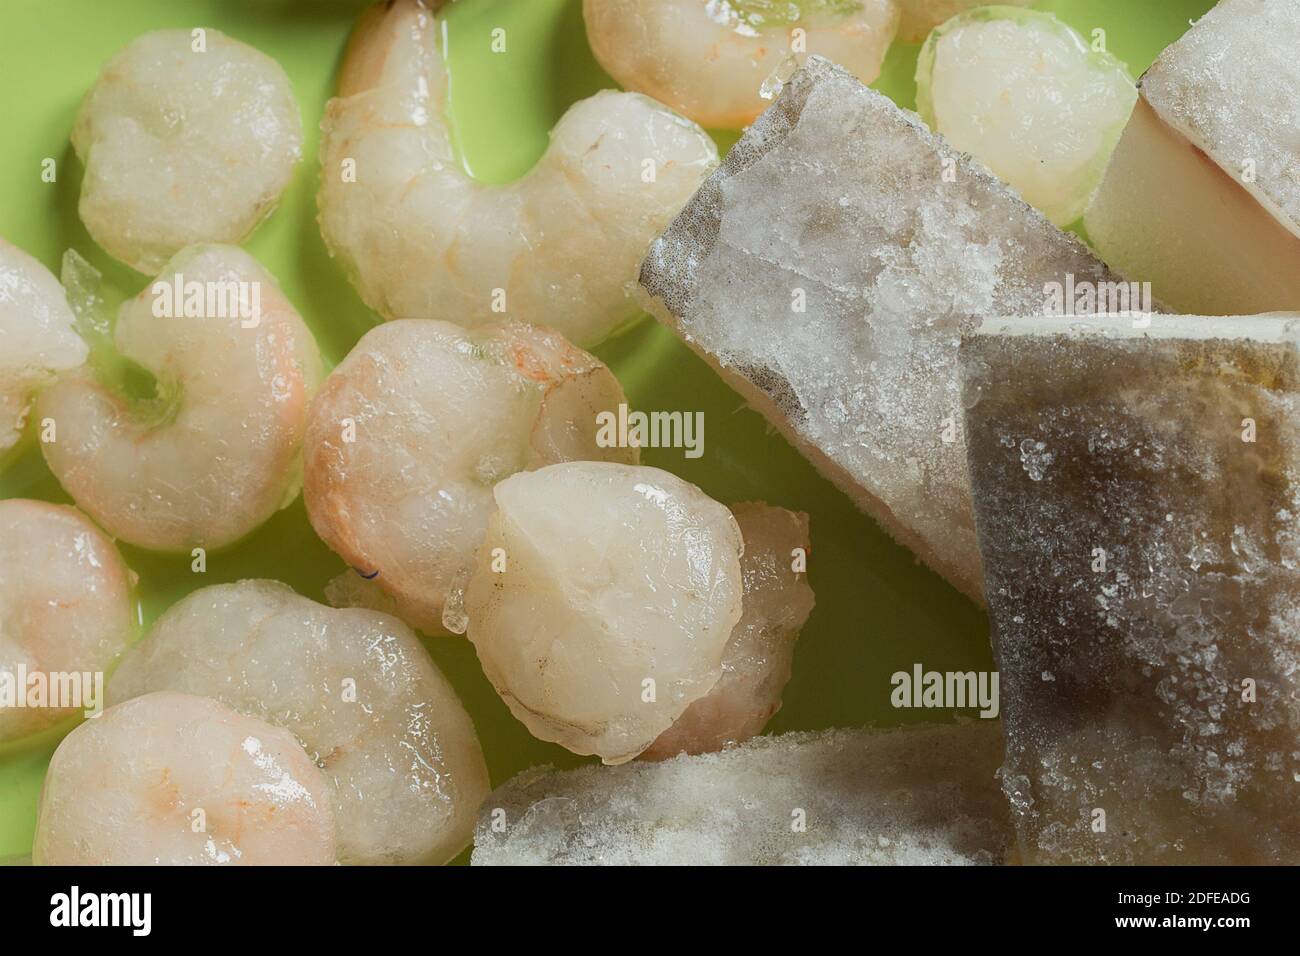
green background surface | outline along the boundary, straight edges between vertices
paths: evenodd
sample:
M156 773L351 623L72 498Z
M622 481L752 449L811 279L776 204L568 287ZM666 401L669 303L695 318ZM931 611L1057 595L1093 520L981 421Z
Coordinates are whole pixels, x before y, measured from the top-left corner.
M337 363L374 320L325 251L315 220L318 125L351 24L366 0L0 0L0 234L41 260L57 275L64 249L76 248L125 296L142 289L147 279L109 258L91 239L76 214L82 172L68 141L76 108L104 62L135 35L163 27L216 28L277 58L294 84L306 131L305 158L279 208L245 246L269 268L314 331L328 362ZM936 719L934 712L892 710L889 676L920 661L928 670L991 668L985 617L976 607L887 538L665 330L647 320L596 350L619 376L635 408L705 412L705 454L694 461L671 449L646 450L645 463L677 472L726 504L757 498L810 513L813 545L808 569L818 604L800 640L784 707L768 727L773 732ZM579 0L460 0L446 14L453 121L466 166L483 181L506 182L526 172L546 147L549 129L571 103L614 84L597 66L587 45ZM320 601L324 584L345 565L315 537L299 499L237 547L209 555L206 574L191 573L189 556L162 556L124 545L124 557L139 576L144 624L197 587L252 577L275 578ZM482 674L471 647L462 637L426 641L474 717L495 785L539 762L571 767L584 759L532 738L505 708ZM1046 0L1035 7L1057 13L1087 36L1104 28L1107 47L1138 75L1212 0ZM49 736L0 750L0 857L29 853L41 778L57 739ZM31 445L0 474L0 496L69 501ZM913 107L917 45L894 44L877 86L903 106ZM58 161L57 183L41 182L41 163L49 156ZM490 52L491 30L507 29L507 52ZM718 133L720 148L734 143L735 133Z

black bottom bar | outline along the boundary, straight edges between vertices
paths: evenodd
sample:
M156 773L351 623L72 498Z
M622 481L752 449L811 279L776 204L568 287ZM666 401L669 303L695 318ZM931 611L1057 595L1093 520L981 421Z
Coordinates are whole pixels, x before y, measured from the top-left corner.
M0 868L0 915L9 941L33 934L77 932L127 940L148 928L148 938L198 943L210 931L220 946L247 939L260 945L281 938L299 945L316 941L337 945L352 937L373 947L377 933L431 934L428 944L492 944L511 931L556 945L566 923L589 939L594 925L614 938L630 933L665 943L681 934L698 944L701 920L722 939L771 929L775 918L788 930L844 934L868 944L904 933L928 944L947 937L990 946L1002 936L1016 948L1101 937L1186 939L1195 935L1229 945L1245 931L1287 932L1294 926L1295 870L1283 868L1129 868L872 869L815 873L797 870L644 870L634 873L569 869L544 874L514 870L294 870L66 869Z

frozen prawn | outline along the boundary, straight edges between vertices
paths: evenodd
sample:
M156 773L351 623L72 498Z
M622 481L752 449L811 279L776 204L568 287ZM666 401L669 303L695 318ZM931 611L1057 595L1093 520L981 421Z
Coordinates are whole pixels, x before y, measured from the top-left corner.
M559 743L578 754L598 754L607 765L626 762L650 746L691 704L708 693L721 678L723 653L742 611L741 534L730 511L687 482L656 468L593 462L569 462L515 475L495 486L496 505L465 600L470 636L487 676L515 716L538 738Z
M448 77L440 47L439 0L397 0L370 8L357 26L346 54L337 95L327 106L321 145L320 225L327 246L343 263L364 301L386 318L431 318L471 326L507 315L551 325L580 346L590 346L641 313L631 292L643 253L717 163L716 147L702 129L642 95L604 91L573 106L555 126L548 151L525 177L511 185L478 184L458 163L446 117Z
M277 581L248 580L199 589L169 609L123 660L108 686L110 704L164 689L212 697L237 710L293 732L330 782L337 824L339 861L346 864L447 863L469 843L479 803L489 790L488 772L473 724L454 691L411 630L394 617L366 610L329 608L301 596Z
M305 500L311 522L322 539L354 568L394 599L393 610L422 631L441 632L445 597L463 570L472 564L492 510L492 485L518 471L572 459L608 459L632 463L638 458L636 448L602 448L596 443L597 414L625 401L620 385L606 366L553 331L518 323L496 323L469 330L433 320L403 320L384 324L369 331L324 382L311 410L305 445Z
M132 575L111 541L75 508L24 499L0 500L0 684L8 683L13 699L0 694L0 743L39 731L67 717L102 706L103 700L64 701L53 696L61 688L70 691L75 681L82 694L89 688L82 676L102 685L103 674L134 637L136 622ZM33 690L39 691L36 700L26 700Z
M808 515L759 503L741 503L732 509L745 545L741 563L744 590L742 614L731 635L723 655L721 678L707 695L693 703L641 756L646 759L661 759L683 753L697 754L721 750L726 744L743 742L757 735L780 708L783 689L791 677L795 641L815 602L804 571L809 550Z
M14 447L21 438L34 392L52 379L57 372L80 366L88 357L88 347L75 330L75 319L59 282L39 261L0 238L0 457Z
M916 72L917 112L956 149L974 155L1061 228L1078 219L1092 199L1137 98L1137 89L1124 64L1106 52L1094 49L1077 31L1050 13L995 5L956 16L931 33L919 55Z
M48 465L76 503L116 537L161 552L225 546L246 535L295 497L301 482L300 446L310 398L323 375L320 353L305 323L259 263L237 246L193 246L172 258L157 281L121 307L113 333L117 352L155 376L158 394L149 400L133 400L106 382L91 363L43 390L36 403L40 415L54 423L52 439L41 444Z
M152 274L183 247L202 242L240 243L269 214L285 188L302 153L301 120L288 77L272 58L215 30L159 30L136 38L109 61L82 103L71 141L85 168L79 211L89 233L106 251L141 272Z
M624 87L647 94L706 127L743 128L772 103L766 84L790 60L790 71L811 53L832 59L867 83L876 79L900 18L893 0L633 0L583 0L588 41L603 68Z
M335 862L335 827L328 781L289 731L241 714L212 699L163 691L111 707L97 719L85 722L65 738L52 757L42 791L32 858L36 865L328 865Z

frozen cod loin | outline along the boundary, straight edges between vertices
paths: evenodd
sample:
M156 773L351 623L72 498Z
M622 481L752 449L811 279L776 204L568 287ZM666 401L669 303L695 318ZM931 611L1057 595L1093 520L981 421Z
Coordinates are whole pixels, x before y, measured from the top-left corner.
M1114 266L1153 284L1155 295L1181 311L1225 315L1300 309L1300 56L1300 4L1292 0L1223 0L1176 43L1166 49L1140 82L1141 95L1085 219L1090 238Z
M476 865L607 864L755 865L760 864L986 864L1005 862L1013 838L1006 803L996 784L995 772L1002 755L1001 735L996 720L889 730L840 730L761 737L719 753L557 772L542 768L524 772L487 797L481 810L472 861Z
M824 59L812 57L743 137L648 254L640 273L649 309L721 371L725 379L866 512L968 596L982 602L981 575L965 468L956 362L960 337L980 316L1042 313L1048 283L1107 281L1110 273L1082 244L1060 231L982 168L949 148L915 117Z
M963 344L961 355L972 483L1001 688L1008 760L1002 774L1026 862L1149 864L1300 864L1300 397L1300 315L1220 318L1156 316L1145 330L1121 319L1089 319L1065 335L1036 319L992 320Z

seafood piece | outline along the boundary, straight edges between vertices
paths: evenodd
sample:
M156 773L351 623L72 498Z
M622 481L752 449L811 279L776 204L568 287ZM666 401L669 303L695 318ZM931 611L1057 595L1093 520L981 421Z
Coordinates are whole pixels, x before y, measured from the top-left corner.
M441 49L440 0L397 0L372 7L357 25L346 56L336 97L327 106L321 141L320 225L326 244L343 263L364 301L386 318L442 319L469 327L509 315L550 324L579 346L590 347L641 313L633 295L637 264L645 249L717 162L716 148L703 130L643 96L606 90L574 105L556 125L548 151L525 177L509 186L476 183L457 160L445 114L449 83Z
M16 247L0 238L0 458L17 444L21 438L34 392L52 379L57 372L79 367L88 358L88 347L75 330L75 318L67 302L62 286L42 264Z
M66 737L52 756L41 796L33 854L36 865L329 865L335 861L335 829L329 783L289 732L205 698L163 691L108 708L99 719L85 722Z
M898 37L902 42L913 43L923 41L933 29L951 18L972 8L986 6L985 0L893 0L900 8L901 16ZM1002 0L997 6L1028 6L1035 0Z
M706 127L742 129L769 105L768 81L788 60L800 65L810 53L819 54L841 65L867 84L876 79L900 18L895 0L600 0L584 0L583 9L589 43L601 66L623 87L647 94Z
M323 590L326 601L333 608L361 608L388 614L408 622L414 622L416 616L380 587L374 578L364 577L354 569L350 568L327 580ZM437 630L441 625L438 621L433 630Z
M597 864L602 865L926 864L931 865L992 864L1006 862L1014 839L1006 804L994 778L1003 748L996 720L966 724L885 730L835 730L761 737L720 753L679 757L659 763L637 762L614 768L586 767L564 772L542 768L526 771L492 793L484 803L475 837L473 865Z
M305 449L305 499L310 520L323 541L394 600L397 613L410 624L431 633L441 633L445 595L471 567L492 509L492 485L515 472L573 458L637 462L637 448L601 448L597 443L597 414L626 402L620 384L605 365L552 331L519 323L496 323L469 330L429 319L388 322L368 332L326 380L311 409Z
M962 345L969 455L1007 742L1003 786L1011 801L1026 863L1293 864L1300 862L1300 643L1300 534L1300 314L1253 317L1156 316L1145 328L1115 317L1079 320L1071 332L1036 319L991 320Z
M1082 36L1052 14L1015 8L985 7L954 18L932 33L922 49L916 70L918 114L955 149L973 154L1057 225L1064 226L1079 219L1096 189L1138 95L1125 65L1107 53L1092 51Z
M933 135L914 117L832 64L816 56L786 84L778 101L751 126L663 237L654 243L640 273L649 309L721 372L726 380L884 528L975 601L982 601L982 582L966 472L957 366L959 337L983 315L1041 313L1049 303L1048 289L1103 284L1113 278L1080 242L1062 233L998 181Z
M1140 82L1140 97L1084 222L1091 239L1111 264L1152 284L1157 297L1188 314L1239 315L1300 309L1300 57L1300 4L1267 0L1223 0L1177 42L1166 49Z
M494 488L496 504L465 598L468 632L487 676L513 713L536 736L614 765L631 759L647 748L695 701L707 694L721 678L724 649L742 612L741 535L732 513L695 487L660 469L595 462L569 462L511 476Z
M709 693L695 702L640 756L645 759L661 759L681 753L697 754L719 750L729 743L742 742L756 736L780 708L782 692L791 675L795 641L815 602L804 571L794 569L799 551L805 562L809 550L808 515L758 503L741 503L732 509L745 546L740 564L743 580L743 612L726 646L722 661L723 674Z
M200 589L167 610L142 642L128 653L108 685L111 704L164 689L212 697L237 710L293 732L330 782L338 836L338 859L345 864L446 863L468 844L479 804L491 785L472 721L453 690L412 631L392 616L359 609L335 610L302 597L278 581L248 580Z
M272 58L213 29L155 31L138 37L110 59L83 102L72 134L72 145L86 168L78 211L90 234L107 252L143 273L153 275L180 250L195 243L241 243L273 209L303 154L301 121L289 78Z
M136 609L132 592L134 577L110 540L75 508L31 500L9 499L0 501L0 743L39 731L75 714L102 707L102 699L86 700L86 678L102 687L103 674L136 634ZM83 696L79 706L53 706L55 691L75 692ZM33 707L28 692L43 688ZM14 696L6 701L5 684Z
M320 353L309 330L267 271L237 246L191 246L171 260L157 281L121 307L113 333L117 352L155 377L157 392L150 400L136 400L107 383L91 364L48 387L38 398L38 413L55 421L56 439L41 446L50 469L79 506L116 537L141 547L170 552L225 546L245 536L295 497L301 483L300 447L310 398L323 375Z

